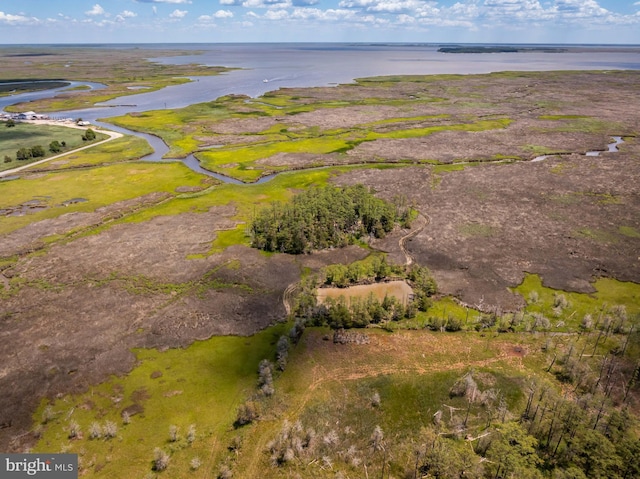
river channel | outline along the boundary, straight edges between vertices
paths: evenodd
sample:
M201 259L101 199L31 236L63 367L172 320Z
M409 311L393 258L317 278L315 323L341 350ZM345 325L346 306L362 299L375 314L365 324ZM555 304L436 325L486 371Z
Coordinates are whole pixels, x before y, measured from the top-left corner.
M414 44L236 44L148 45L144 48L171 48L195 52L189 55L174 57L150 58L154 61L172 64L195 62L211 66L220 65L237 69L220 75L191 78L192 82L168 87L152 92L143 92L109 101L89 109L57 112L50 115L55 118L82 118L104 128L146 139L155 152L142 159L148 161L172 161L162 158L170 150L160 138L106 123L106 118L136 112L180 108L196 103L211 101L228 94L242 94L254 97L282 87L318 87L351 82L356 78L381 75L439 74L443 73L470 74L506 71L596 70L611 69L640 69L640 55L637 49L618 48L607 52L582 46L581 50L558 53L527 52L492 54L445 54L437 52L438 45ZM12 104L51 97L67 89L85 85L95 89L105 88L99 83L69 81L70 86L66 87L0 97L0 111ZM244 184L240 181L203 169L192 154L182 160L191 169L229 183ZM275 174L260 178L259 183L269 181ZM105 48L131 48L127 46L105 45Z

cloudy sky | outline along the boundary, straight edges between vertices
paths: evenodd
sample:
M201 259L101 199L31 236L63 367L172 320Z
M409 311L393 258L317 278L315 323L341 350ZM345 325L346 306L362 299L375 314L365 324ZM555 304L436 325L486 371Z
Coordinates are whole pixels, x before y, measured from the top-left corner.
M245 42L356 42L423 42L586 43L640 44L640 0L263 0L0 0L0 44L34 43Z

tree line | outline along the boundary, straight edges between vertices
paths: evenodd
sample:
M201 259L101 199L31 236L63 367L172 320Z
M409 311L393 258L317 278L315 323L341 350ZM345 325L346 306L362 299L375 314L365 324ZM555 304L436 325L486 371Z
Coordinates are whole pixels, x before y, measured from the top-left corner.
M16 151L16 160L23 161L36 158L44 158L47 154L47 150L41 145L36 145L32 147L22 147ZM48 147L48 151L53 154L59 153L66 149L67 143L64 141L53 140ZM96 133L91 129L87 129L85 133L81 136L83 141L92 141L96 139ZM14 160L8 155L5 155L4 159L4 163L9 163Z
M318 276L309 276L301 282L292 310L295 318L300 319L307 325L328 326L334 329L366 327L370 324L377 324L414 317L417 311L427 311L431 304L431 297L437 292L436 284L428 268L413 264L410 268L388 263L384 257L375 256L371 259L352 263L347 266L339 264L326 266ZM317 304L317 287L322 286L336 286L343 287L356 284L382 282L390 279L407 281L414 291L405 303L388 294L381 301L372 294L364 298L353 297L348 300L343 295L336 299L328 298L324 304Z
M375 197L372 190L362 185L344 187L324 186L310 189L296 196L288 203L273 203L256 214L250 226L251 242L253 247L267 251L300 254L332 247L342 247L369 235L378 238L383 237L398 224L408 227L415 213L406 203L406 199L398 198L392 203Z

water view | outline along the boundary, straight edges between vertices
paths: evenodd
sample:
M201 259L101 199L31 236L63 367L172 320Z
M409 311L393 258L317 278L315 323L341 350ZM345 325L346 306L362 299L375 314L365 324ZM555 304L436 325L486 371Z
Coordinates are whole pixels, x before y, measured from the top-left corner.
M474 74L502 71L524 71L640 69L640 48L626 47L571 46L569 52L549 53L538 51L484 54L467 53L451 54L438 52L439 45L419 44L298 44L289 44L206 44L106 45L92 48L98 50L103 47L173 49L195 51L192 55L157 58L152 60L170 64L198 63L213 66L224 66L238 69L220 75L193 78L193 82L105 102L104 106L71 112L58 112L62 116L80 116L89 120L125 114L129 112L179 108L196 103L210 101L224 95L237 94L255 97L279 88L324 86L351 82L357 78L384 75ZM0 98L0 109L15 102L47 97L53 92L37 92Z

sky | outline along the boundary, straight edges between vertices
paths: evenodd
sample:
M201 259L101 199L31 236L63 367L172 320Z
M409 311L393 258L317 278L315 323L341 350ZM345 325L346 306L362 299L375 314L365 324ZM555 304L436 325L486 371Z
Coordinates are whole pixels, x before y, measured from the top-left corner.
M640 0L261 0L0 0L0 44L78 43L206 43L249 42L380 42L471 43L578 43L601 44L640 44Z

